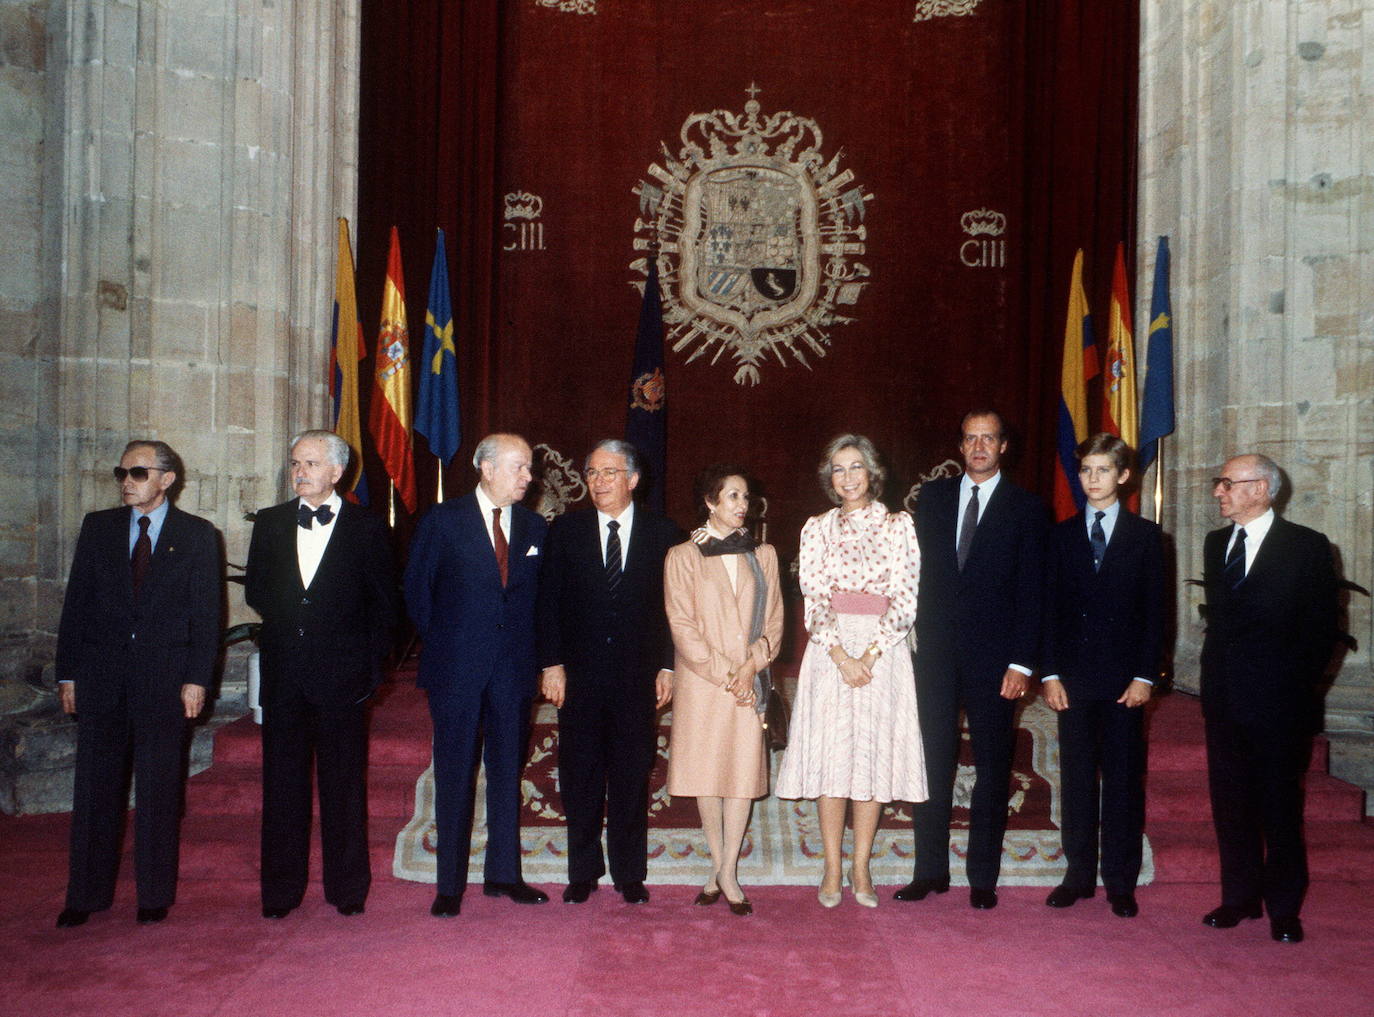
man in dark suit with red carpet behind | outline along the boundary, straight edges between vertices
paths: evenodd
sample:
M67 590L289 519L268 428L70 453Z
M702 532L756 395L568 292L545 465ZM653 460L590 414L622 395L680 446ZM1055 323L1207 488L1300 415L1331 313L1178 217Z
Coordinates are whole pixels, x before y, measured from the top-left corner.
M301 903L307 884L312 811L312 766L319 788L324 898L344 916L362 914L371 881L367 834L366 778L368 734L368 700L381 681L399 609L393 561L385 527L376 515L342 498L335 489L349 462L350 448L341 437L327 430L308 430L292 439L288 471L295 497L258 513L254 524L245 579L245 600L264 618L260 636L263 719L263 805L261 839L261 905L264 918L281 919Z
M1309 880L1302 828L1303 776L1310 754L1314 700L1337 638L1338 588L1329 541L1320 532L1283 520L1272 509L1282 483L1279 469L1266 455L1244 454L1229 459L1212 485L1221 513L1232 524L1207 534L1204 544L1204 579L1207 605L1206 628L1201 655L1201 693L1206 735L1210 794L1220 856L1222 904L1202 918L1205 925L1228 929L1269 910L1272 939L1295 944L1304 938L1299 913Z
M115 888L132 763L136 796L135 857L139 924L162 922L174 901L178 874L179 834L188 725L202 711L217 659L221 627L222 581L218 537L211 522L175 508L170 499L181 473L181 461L167 443L151 440L130 441L114 471L124 507L92 512L84 519L68 579L58 635L56 665L62 708L77 717L77 748L66 904L57 921L59 928L83 925L91 913L110 908Z

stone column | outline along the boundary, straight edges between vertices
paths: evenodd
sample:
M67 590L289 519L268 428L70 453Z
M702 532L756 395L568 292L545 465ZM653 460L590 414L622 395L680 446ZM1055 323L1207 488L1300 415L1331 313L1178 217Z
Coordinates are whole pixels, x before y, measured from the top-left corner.
M1299 0L1237 4L1224 0L1145 0L1142 7L1139 306L1147 308L1157 234L1171 237L1179 431L1165 443L1163 521L1177 545L1180 580L1200 576L1202 536L1220 523L1207 482L1230 453L1253 450L1268 454L1284 469L1293 487L1283 514L1329 535L1345 576L1368 588L1374 585L1374 185L1374 122L1369 115L1374 68L1374 6L1369 0ZM1374 700L1370 650L1374 629L1368 597L1350 594L1349 628L1361 649L1347 655L1327 702L1328 729L1371 728ZM1178 685L1196 689L1201 590L1179 586Z

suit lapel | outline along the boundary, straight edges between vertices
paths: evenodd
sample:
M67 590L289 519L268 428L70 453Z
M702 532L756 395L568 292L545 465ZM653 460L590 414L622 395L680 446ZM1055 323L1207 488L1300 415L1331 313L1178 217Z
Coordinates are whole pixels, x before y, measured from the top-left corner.
M178 555L178 543L184 532L184 517L175 506L169 505L167 514L164 519L143 585L138 594L140 599L147 599L167 575L174 565ZM129 572L130 589L132 592L132 571L130 567Z
M338 546L340 541L347 540L355 520L353 513L360 510L345 501L341 506L338 517L333 522L333 531L330 535L317 568L308 589L313 589L323 581L326 586L330 584L327 574L337 567L344 552ZM291 532L291 544L295 545L295 533ZM299 561L297 557L297 579L299 580ZM295 526L294 518L289 518L290 525Z

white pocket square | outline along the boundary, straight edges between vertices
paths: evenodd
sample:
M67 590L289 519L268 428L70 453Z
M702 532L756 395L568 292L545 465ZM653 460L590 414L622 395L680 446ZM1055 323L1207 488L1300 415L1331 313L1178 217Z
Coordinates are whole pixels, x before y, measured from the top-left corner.
M539 551L538 547L532 545L527 551L526 556L534 556L538 555Z

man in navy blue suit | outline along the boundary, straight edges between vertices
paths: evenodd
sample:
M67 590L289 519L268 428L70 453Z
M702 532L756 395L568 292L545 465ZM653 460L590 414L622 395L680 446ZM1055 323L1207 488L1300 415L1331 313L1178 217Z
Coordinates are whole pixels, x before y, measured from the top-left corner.
M1017 703L1026 691L1040 650L1043 543L1048 521L1042 502L1001 475L1000 465L1009 444L1001 415L988 409L966 413L961 425L960 449L966 466L962 477L934 479L922 488L914 513L922 570L917 618L915 667L921 730L928 773L929 801L914 805L915 861L913 881L895 893L896 900L915 901L949 889L949 835L959 742L959 712L966 713L976 775L971 799L967 865L971 907L982 910L995 907L1009 797Z
M114 892L126 809L130 758L136 787L135 853L139 923L163 921L175 897L187 723L201 713L218 655L221 628L222 574L218 536L209 521L179 510L169 501L181 472L179 457L164 441L130 441L114 471L124 507L92 512L84 518L68 579L58 636L56 667L63 710L77 717L77 742L68 890L59 928L85 924L90 913L110 908Z
M1163 636L1164 579L1163 550L1159 526L1123 509L1117 493L1129 479L1131 448L1119 437L1103 433L1095 435L1077 447L1079 481L1086 496L1086 509L1058 524L1051 532L1046 564L1046 613L1042 688L1047 704L1057 712L1061 771L1061 826L1067 869L1063 882L1046 899L1049 906L1062 909L1095 895L1099 857L1099 819L1101 873L1111 911L1122 918L1138 914L1134 892L1142 860L1145 751L1143 709L1159 671Z
M534 620L541 550L547 530L545 519L519 504L531 480L532 452L519 435L495 433L481 440L472 459L481 477L473 493L435 506L419 523L403 580L407 609L423 643L418 685L427 692L434 732L435 815L437 830L437 892L430 912L439 918L459 915L466 882L471 838L472 799L480 736L486 772L487 842L483 893L526 903L545 903L547 895L522 881L519 844L520 774L531 706L537 685Z
M1231 523L1206 535L1203 559L1207 606L1206 629L1201 655L1201 696L1205 723L1211 803L1220 856L1222 903L1202 919L1213 928L1231 928L1268 910L1273 940L1295 944L1304 938L1299 914L1309 879L1302 829L1303 777L1310 751L1314 697L1330 660L1338 629L1338 588L1330 544L1323 534L1278 517L1272 508L1282 484L1279 468L1265 455L1246 454L1229 459L1212 485L1221 515Z
M606 868L601 847L603 814L612 883L628 904L643 903L650 899L644 883L647 872L648 786L656 749L656 710L671 699L674 650L664 607L663 566L667 550L683 538L673 522L634 503L632 495L641 478L636 450L628 442L606 438L587 456L585 474L594 508L561 516L550 529L539 593L538 639L543 693L559 710L559 784L568 827L569 883L562 896L566 903L585 903Z

